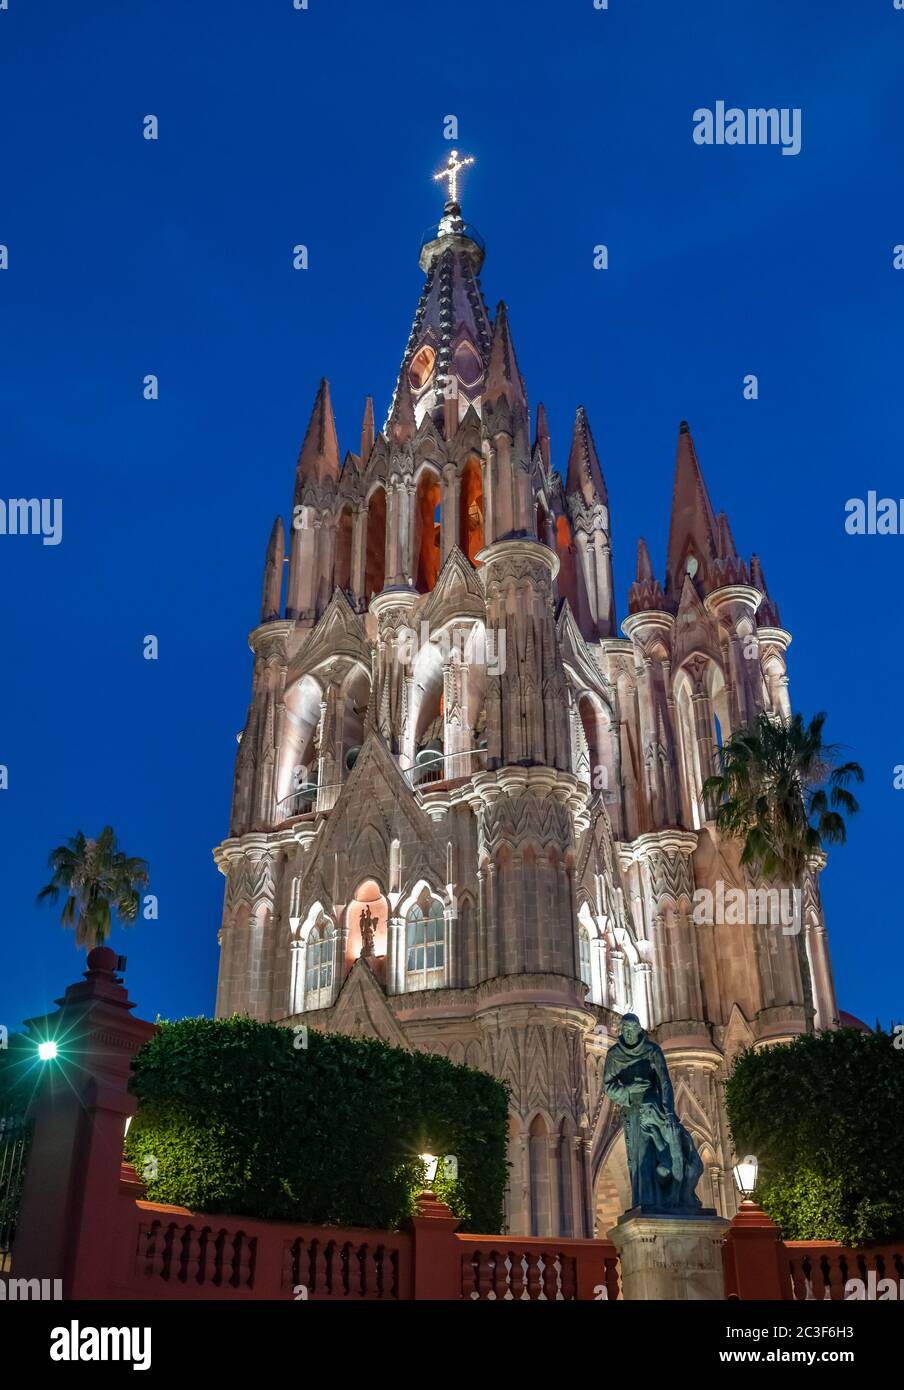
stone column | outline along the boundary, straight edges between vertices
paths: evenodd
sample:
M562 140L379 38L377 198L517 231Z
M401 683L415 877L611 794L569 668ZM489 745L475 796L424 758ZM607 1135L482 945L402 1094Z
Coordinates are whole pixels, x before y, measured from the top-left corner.
M459 495L460 481L454 464L449 463L444 466L442 471L440 552L440 564L444 563L452 549L459 542Z
M350 573L350 587L357 604L362 604L364 595L366 564L366 539L368 508L366 503L356 505L353 515L352 550Z
M390 916L388 923L388 938L387 953L388 957L387 990L388 994L401 994L404 990L404 977L405 925L402 916Z

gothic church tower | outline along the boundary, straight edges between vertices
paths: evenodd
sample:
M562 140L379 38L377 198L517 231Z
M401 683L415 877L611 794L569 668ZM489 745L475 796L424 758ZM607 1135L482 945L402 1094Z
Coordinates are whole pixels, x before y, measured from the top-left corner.
M357 451L341 455L327 381L321 382L298 459L288 530L277 518L266 551L260 621L248 638L254 655L251 700L236 762L230 834L214 854L226 879L217 1010L386 1040L491 1071L511 1086L509 1228L512 1232L585 1236L605 1231L631 1202L618 1118L600 1087L607 1046L626 1010L636 1012L667 1053L679 1112L705 1160L700 1197L729 1216L735 1210L721 1084L735 1052L838 1021L815 862L803 898L800 938L774 924L694 919L695 889L752 890L733 844L720 842L703 788L721 740L760 712L789 713L785 632L757 560L738 557L726 516L714 513L687 424L680 424L665 582L659 584L644 540L620 630L612 591L610 503L597 448L582 406L559 473L543 407L533 427L504 303L490 316L480 286L484 246L453 197L419 253L424 282L385 426L378 433L368 399Z

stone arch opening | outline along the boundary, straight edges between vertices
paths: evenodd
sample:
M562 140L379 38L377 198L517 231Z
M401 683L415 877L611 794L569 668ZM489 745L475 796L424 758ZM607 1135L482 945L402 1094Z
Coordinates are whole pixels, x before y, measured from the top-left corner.
M387 511L385 490L379 485L372 493L368 502L366 534L365 588L364 598L366 602L382 591L385 581L386 522Z
M291 686L284 696L285 716L276 791L278 821L311 810L315 796L318 777L318 758L317 739L320 721L323 692L321 685L313 675L306 674Z
M440 534L441 529L437 516L441 495L440 481L433 468L425 467L421 471L417 485L414 502L415 516L413 564L415 587L422 593L430 592L434 588L441 563Z
M575 547L568 521L564 514L556 518L555 529L555 548L560 564L557 580L559 596L567 599L576 620L580 620L577 570L575 554Z
M341 508L337 521L336 532L334 574L334 586L349 592L351 587L351 573L353 522L351 505L346 505Z
M586 691L579 697L578 708L582 727L587 744L590 767L590 784L592 790L607 793L615 790L615 764L610 730L611 722L611 712L598 695L591 691Z
M369 962L377 977L383 980L388 946L389 903L379 883L374 879L365 879L359 883L346 910L345 972L350 970L355 961L362 957Z
M472 456L466 462L461 476L460 487L459 532L459 547L476 568L479 564L477 556L484 546L484 503L482 469L478 460Z
M610 1142L604 1157L597 1171L594 1187L594 1236L599 1239L605 1239L609 1230L614 1226L621 1215L631 1207L631 1185L627 1162L627 1157L622 1130L620 1125L618 1131Z

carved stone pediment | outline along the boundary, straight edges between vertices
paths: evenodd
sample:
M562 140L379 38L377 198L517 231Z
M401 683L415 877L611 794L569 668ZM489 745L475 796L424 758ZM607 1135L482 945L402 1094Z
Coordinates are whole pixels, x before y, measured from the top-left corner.
M431 628L437 629L447 622L459 617L477 618L482 621L486 621L486 602L482 587L474 569L459 547L455 546L450 552L439 573L435 585L426 602L417 615L418 622L427 622Z
M716 663L721 663L721 655L713 630L713 623L693 585L691 578L686 575L673 631L673 670L677 668L695 653L703 653Z
M379 734L374 731L368 736L329 816L315 855L308 866L301 886L300 901L303 912L316 900L332 901L338 891L340 902L362 879L373 878L386 889L392 840L399 840L402 870L407 880L413 873L437 885L446 883L445 838L438 839L435 824L422 808Z
M411 1051L411 1045L403 1030L390 1009L385 994L365 960L359 958L355 962L342 987L325 1031L357 1038L375 1038L387 1043Z
M370 648L361 619L353 610L344 592L337 588L313 630L291 662L287 676L287 686L325 661L336 662L345 659L358 662L369 672L371 664Z

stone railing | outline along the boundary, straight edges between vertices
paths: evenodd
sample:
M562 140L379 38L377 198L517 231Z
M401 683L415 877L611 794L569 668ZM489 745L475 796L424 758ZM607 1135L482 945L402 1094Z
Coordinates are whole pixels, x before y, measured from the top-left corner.
M898 1291L904 1275L904 1242L868 1245L853 1250L835 1241L783 1241L777 1227L754 1202L745 1199L731 1224L723 1248L723 1264L727 1297L744 1300L839 1301L845 1300L845 1284L852 1279L861 1279L867 1299L880 1297L876 1286L881 1279L892 1279Z
M890 1278L895 1284L896 1298L904 1280L904 1241L892 1244L879 1244L852 1249L831 1241L784 1241L783 1245L786 1267L786 1298L803 1301L820 1300L841 1301L845 1299L845 1285L851 1280L861 1280L868 1298L881 1298L881 1291L876 1291L879 1281Z
M429 1192L421 1194L411 1232L307 1226L242 1217L203 1214L143 1200L143 1187L132 1168L124 1163L120 1179L116 1226L104 1297L121 1300L208 1300L407 1301L417 1298L500 1301L566 1301L618 1299L619 1285L615 1248L605 1241L458 1234L453 1214Z
M150 1203L135 1195L143 1190L132 1169L124 1164L120 1186L118 1219L106 1297L125 1300L191 1299L268 1300L399 1301L411 1299L413 1240L408 1233L307 1226L242 1217L198 1214L179 1207Z
M617 1253L612 1243L597 1240L549 1239L534 1237L480 1237L460 1235L456 1238L461 1245L462 1299L501 1301L591 1301L618 1300L620 1288Z

